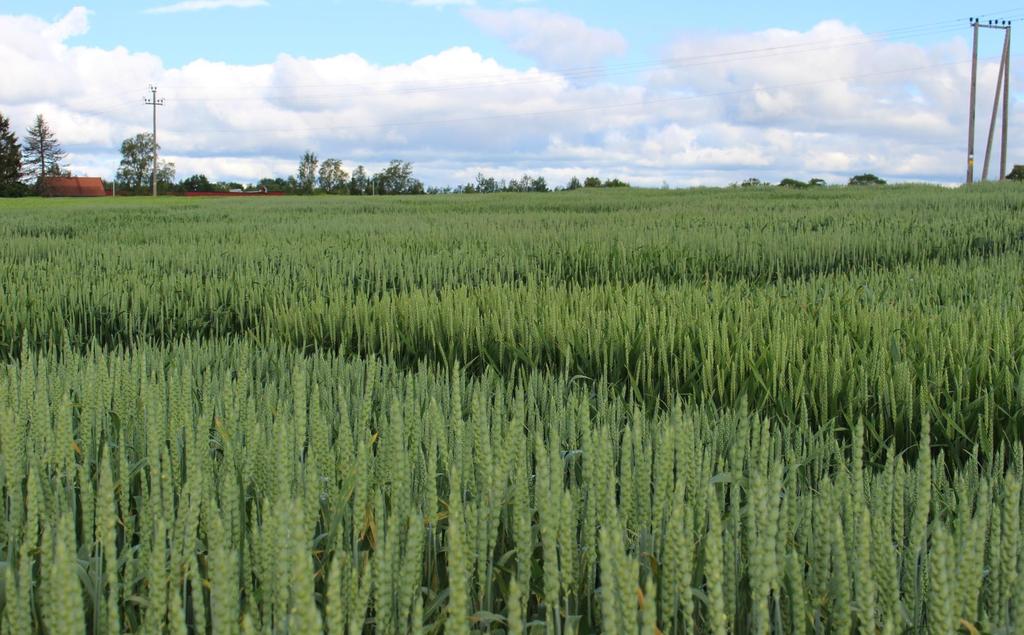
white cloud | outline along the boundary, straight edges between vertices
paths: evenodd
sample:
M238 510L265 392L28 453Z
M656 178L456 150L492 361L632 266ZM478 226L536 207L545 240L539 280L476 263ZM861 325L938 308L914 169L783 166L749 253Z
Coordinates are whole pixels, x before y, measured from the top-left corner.
M267 0L183 0L183 1L167 5L163 5L147 9L144 13L158 14L187 12L225 8L251 8L265 6L269 4Z
M589 26L579 18L542 9L524 8L509 10L493 10L473 8L465 11L466 17L485 32L506 42L511 49L530 57L549 67L579 67L599 64L608 58L626 53L627 45L625 38L616 31Z
M806 32L780 30L720 36L695 35L680 39L665 50L668 62L643 76L581 85L553 70L511 68L468 48L456 47L401 64L378 65L352 52L320 59L281 55L267 64L239 65L199 59L179 67L167 67L159 57L143 52L77 45L72 38L88 30L88 12L78 7L57 21L0 15L0 57L6 64L1 107L19 132L27 129L36 113L44 113L69 154L74 172L110 176L123 138L149 130L151 112L140 103L148 83L157 83L168 104L159 110L162 155L176 162L181 178L202 170L212 179L253 181L260 175L287 175L306 148L375 170L394 157L414 161L417 175L433 185L467 182L480 170L506 178L527 172L543 175L556 185L573 176L619 177L640 184L723 184L754 176L768 180L820 177L837 182L867 170L891 179L953 182L962 178L968 64L949 64L969 58L966 43L958 39L930 47L877 42L862 47L836 44L865 41L863 33L842 23L826 22ZM980 64L979 141L983 136L997 65L993 60ZM772 52L727 56L728 52L772 47ZM1024 132L1012 132L1011 147L1024 142ZM713 64L692 57L719 54ZM888 71L928 66L912 73ZM1015 103L1012 118L1024 116Z
M88 19L90 11L82 6L75 6L62 18L45 28L46 33L50 38L62 41L71 37L84 34L89 30Z

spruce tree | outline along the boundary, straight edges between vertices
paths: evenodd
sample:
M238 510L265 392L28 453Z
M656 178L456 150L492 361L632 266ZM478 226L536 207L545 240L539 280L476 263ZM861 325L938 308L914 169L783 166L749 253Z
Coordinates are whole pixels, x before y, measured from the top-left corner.
M48 176L61 176L64 172L63 162L66 156L54 134L41 114L36 117L35 123L28 129L23 152L23 160L27 176L39 186L43 177Z
M0 197L9 197L24 196L27 192L27 188L21 181L22 175L22 152L16 136L10 127L10 122L8 118L0 114Z
M16 136L10 127L10 120L0 113L0 188L20 181L22 174L22 152Z

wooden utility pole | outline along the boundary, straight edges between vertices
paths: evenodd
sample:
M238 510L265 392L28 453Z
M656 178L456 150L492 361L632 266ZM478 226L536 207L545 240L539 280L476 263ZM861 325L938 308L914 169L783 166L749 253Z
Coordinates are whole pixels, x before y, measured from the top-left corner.
M164 99L157 99L157 88L154 84L149 86L152 97L144 100L144 103L153 107L153 132L152 134L153 148L152 185L152 196L157 197L158 150L157 143L157 106L164 106Z
M972 19L973 37L972 62L970 86L970 95L968 131L967 170L966 183L969 185L973 183L974 178L974 151L977 83L977 63L978 57L979 23L977 19Z

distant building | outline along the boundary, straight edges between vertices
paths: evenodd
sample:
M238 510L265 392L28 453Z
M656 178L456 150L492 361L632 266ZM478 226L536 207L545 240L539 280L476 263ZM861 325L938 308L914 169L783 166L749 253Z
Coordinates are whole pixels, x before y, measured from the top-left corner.
M102 197L107 195L101 178L97 177L45 177L42 182L41 191L44 196L63 197Z

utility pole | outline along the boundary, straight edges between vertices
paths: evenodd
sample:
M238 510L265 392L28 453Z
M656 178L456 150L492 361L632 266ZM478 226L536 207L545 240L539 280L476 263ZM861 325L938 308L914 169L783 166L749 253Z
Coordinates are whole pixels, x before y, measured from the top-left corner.
M152 196L157 197L157 182L158 160L157 137L157 106L164 106L164 99L157 99L157 87L154 85L150 85L151 97L144 100L145 105L151 105L153 109L153 131L152 135L153 145L152 187Z
M1007 20L1006 25L1004 45L1004 51L1003 100L1002 137L1000 181L1005 180L1007 173L1007 157L1008 135L1009 113L1009 88L1010 66L1011 24Z
M996 81L995 93L987 140L982 176L982 181L987 180L988 176L997 117L1002 101L1002 125L1000 175L998 180L1005 179L1008 154L1009 96L1010 46L1011 23L1007 21L990 20L983 26L977 18L972 18L973 42L969 116L967 184L974 183L974 152L977 86L977 73L979 28L1004 30L1004 40L998 75Z
M966 183L969 185L973 183L974 171L974 151L977 75L978 46L979 36L979 24L977 19L972 19L971 22L973 30L973 41L971 75L970 86L970 102L969 106L967 170Z

